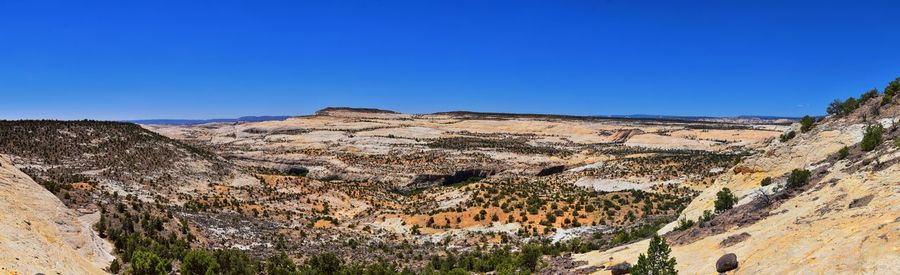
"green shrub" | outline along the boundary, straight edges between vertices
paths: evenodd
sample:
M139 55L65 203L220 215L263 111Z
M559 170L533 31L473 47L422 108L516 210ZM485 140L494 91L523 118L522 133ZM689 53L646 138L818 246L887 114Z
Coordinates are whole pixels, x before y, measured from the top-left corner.
M141 251L135 251L132 256L131 261L130 273L134 275L159 275L168 274L168 263L153 252L140 250Z
M771 184L773 180L771 177L765 177L767 178L762 179L760 184L762 185L760 186L767 186Z
M638 260L631 270L631 274L636 275L674 275L679 273L675 268L677 263L675 258L669 256L671 250L663 238L655 234L651 240L651 241L646 254L640 254Z
M716 194L717 198L714 203L716 212L719 213L729 209L732 209L737 200L736 196L728 188L724 188Z
M838 160L842 160L846 158L849 154L849 148L846 146L845 146L839 150L838 153Z
M880 123L876 123L868 126L867 128L862 141L860 145L863 151L870 151L875 149L879 145L884 141L882 135L883 131L883 127Z
M290 258L286 254L282 253L278 255L270 257L267 261L265 266L266 274L275 275L291 275L296 274L296 266Z
M795 131L791 130L781 135L779 139L780 139L781 142L785 142L789 140L794 138L796 135Z
M851 97L843 101L836 99L830 104L826 110L829 115L836 115L840 117L851 113L859 107L859 101L852 97Z
M878 90L876 89L872 89L860 95L860 98L859 101L861 105L869 100L874 98L878 96Z
M815 124L816 120L816 119L809 116L809 115L805 115L800 121L801 127L801 132L807 132L812 129Z
M537 268L537 264L543 254L539 245L530 243L524 245L518 259L519 265L520 266L529 270L535 271Z
M258 269L259 263L244 252L239 250L229 249L223 249L221 250L216 250L213 254L219 264L221 274L230 275L254 275L259 273Z
M333 253L326 253L324 254L316 255L307 260L303 268L304 271L310 271L309 274L337 274L338 270L339 272L344 262Z
M891 97L895 96L898 91L900 91L900 77L899 77L894 80L890 82L886 88L884 90L884 94Z
M678 224L676 228L673 230L678 231L679 231L687 229L693 226L696 223L692 220L684 218L683 218L681 219L680 219Z
M545 218L548 223L555 223L556 219L556 216L551 213L547 213Z
M181 273L185 275L195 275L214 274L218 274L220 269L217 260L211 255L201 250L191 250L183 257L181 268Z
M787 186L791 188L796 188L805 185L809 182L811 174L810 170L802 169L793 169L787 181Z
M114 259L111 263L109 267L109 269L110 273L117 274L118 274L121 268L120 264L118 260L119 259Z
M702 222L703 223L712 220L714 216L711 210L704 210L701 216L701 217L698 218L698 223L700 223L702 227Z

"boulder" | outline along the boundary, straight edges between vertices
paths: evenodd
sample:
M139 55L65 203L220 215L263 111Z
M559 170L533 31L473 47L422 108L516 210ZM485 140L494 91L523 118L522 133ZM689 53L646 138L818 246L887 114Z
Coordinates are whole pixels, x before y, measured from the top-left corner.
M610 270L612 275L621 275L630 273L631 265L626 262L622 262L624 263L615 264L606 269Z
M717 272L722 273L736 269L738 266L737 256L733 253L729 253L722 256L717 260L716 264L716 268Z

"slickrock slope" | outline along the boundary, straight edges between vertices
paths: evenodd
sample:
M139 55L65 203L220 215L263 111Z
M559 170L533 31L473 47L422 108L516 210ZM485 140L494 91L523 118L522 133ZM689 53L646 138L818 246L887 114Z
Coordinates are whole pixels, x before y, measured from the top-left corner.
M44 274L105 274L102 268L113 258L108 252L108 246L90 230L90 225L82 223L73 211L69 209L55 196L13 166L5 156L0 156L0 221L0 273Z
M779 201L763 212L735 211L722 213L740 222L713 225L716 229L694 227L685 232L673 232L667 235L681 274L714 274L717 259L727 253L736 253L740 268L728 274L900 274L900 167L900 150L894 143L900 132L894 125L900 118L900 107L893 105L881 108L880 112L871 111L880 100L876 98L856 112L842 118L830 117L818 123L810 132L800 134L799 125L794 126L799 136L784 143L774 139L763 153L750 157L719 177L713 185L698 196L682 213L682 217L696 221L704 210L713 210L717 192L726 187L733 191L743 209L758 209L753 201L762 189L771 194L782 185L792 169L809 169L813 174L810 183L795 194ZM645 253L649 242L647 240L602 251L596 251L572 256L574 260L588 262L584 267L615 264L622 262L635 263L640 253ZM884 143L868 153L858 149L866 124L880 123L885 127ZM849 157L839 160L836 153L846 145L850 150ZM774 183L766 187L759 185L764 177L773 177ZM663 228L659 233L668 233L675 227L674 223ZM596 274L608 274L608 270Z

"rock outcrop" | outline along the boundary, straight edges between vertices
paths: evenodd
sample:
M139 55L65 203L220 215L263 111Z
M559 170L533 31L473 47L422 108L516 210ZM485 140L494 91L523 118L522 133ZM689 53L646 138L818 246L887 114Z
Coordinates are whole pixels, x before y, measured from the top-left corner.
M113 258L108 252L111 247L92 232L90 224L85 224L80 220L91 220L90 216L81 219L55 196L19 170L4 156L0 155L0 210L0 250L0 273L43 274L106 274L101 268L106 266Z
M716 262L716 272L722 273L737 269L738 267L738 263L737 259L736 254L732 253L728 253L719 258Z
M876 98L856 112L841 118L829 117L817 123L811 131L802 134L798 124L792 125L798 136L787 141L772 140L763 153L752 156L720 176L712 186L705 190L689 204L679 217L696 221L705 210L712 210L717 192L727 186L739 199L736 208L744 206L759 209L756 198L783 190L787 175L794 169L807 169L813 171L811 183L773 205L758 218L720 219L745 222L713 225L720 230L694 231L704 233L687 241L671 242L671 255L677 259L677 269L688 274L707 274L713 271L712 264L724 254L731 253L742 255L736 262L740 267L736 274L900 274L900 225L900 161L900 147L894 144L900 137L900 130L895 125L900 118L900 105L882 106L877 115L863 115L880 101ZM589 266L607 265L613 261L634 261L647 249L649 242L645 240L605 250L573 255L575 261L587 261ZM884 143L868 153L858 149L866 126L871 123L881 123L885 128ZM838 157L838 151L845 146L850 147L850 155L845 158ZM675 222L659 230L660 234L670 233L675 226ZM767 177L774 179L772 184L761 187L761 180ZM722 215L745 213L732 211Z
M616 264L609 267L608 269L611 273L613 275L621 275L630 273L631 268L631 264L627 263L628 262L624 262L622 263Z

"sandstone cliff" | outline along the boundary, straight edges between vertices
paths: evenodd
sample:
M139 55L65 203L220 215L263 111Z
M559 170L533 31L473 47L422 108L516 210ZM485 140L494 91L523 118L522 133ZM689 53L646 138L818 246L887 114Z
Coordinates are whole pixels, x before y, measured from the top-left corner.
M58 198L20 171L4 156L0 155L0 221L0 273L23 274L104 274L103 269L113 259L109 252L111 248L90 229L91 216L87 215L80 219L75 212L67 208Z

